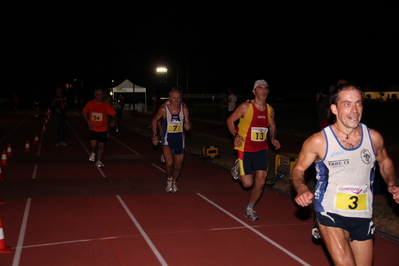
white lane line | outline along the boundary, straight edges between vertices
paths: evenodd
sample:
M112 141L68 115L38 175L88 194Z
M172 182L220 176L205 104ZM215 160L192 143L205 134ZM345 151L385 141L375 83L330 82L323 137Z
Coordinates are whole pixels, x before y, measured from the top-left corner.
M112 136L110 137L119 143L123 146L127 148L127 149L131 151L137 155L139 155L139 153L129 147L121 142L121 141L118 140L114 137Z
M150 247L153 252L156 256L161 264L162 265L168 265L160 253L152 242L151 240L141 226L131 212L125 203L118 194L116 196L127 213L147 243Z
M280 245L263 234L238 218L212 201L207 198L198 192L197 194L209 203L217 208L238 222L248 229L250 230L271 244L297 261L303 265L310 265Z
M137 155L139 155L139 153L129 147L114 137L113 136L109 136L113 139L119 143L123 146ZM75 115L83 119L83 117L79 114L75 112L74 113ZM78 137L77 137L77 133L76 135L75 131L73 131L75 135L79 140L82 144L85 147ZM86 148L86 150L89 155L90 153ZM71 128L71 129L73 128L69 125Z
M32 179L36 179L37 169L38 165L35 165L34 168L32 176Z
M14 257L12 266L18 266L20 261L23 245L25 235L26 231L27 224L30 208L31 202L31 198L28 198L27 201L26 205L22 222L21 229L18 240Z
M75 136L78 140L81 145L88 155L90 155L90 153L86 147L86 146L79 137L76 132L72 127L68 121L67 122L67 123L69 127L72 131Z
M46 126L46 122L47 118L46 116L44 122L43 127L40 138L39 142L38 153L37 151L37 156L40 156L42 145L44 137L45 130L43 130Z
M68 241L64 241L48 243L32 245L23 246L23 248L34 248L48 246L61 245L77 243L89 242L105 240L116 239L127 238L131 237L135 237L137 235L127 235L123 236L114 236L98 238L88 239L74 240Z
M161 171L165 173L166 173L164 169L160 168L160 167L153 163L151 163L152 165Z
M76 132L72 127L68 121L67 123L69 127L72 131L75 136L78 140L81 145L88 155L90 155L90 153L79 137ZM100 168L95 166L100 173L103 178L106 178L106 176Z
M0 143L7 137L18 127L27 119L32 112L30 114L17 125L4 136L0 141Z

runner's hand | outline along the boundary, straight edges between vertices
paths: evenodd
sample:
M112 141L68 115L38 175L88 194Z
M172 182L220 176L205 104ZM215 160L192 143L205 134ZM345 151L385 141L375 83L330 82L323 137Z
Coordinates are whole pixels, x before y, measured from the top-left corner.
M305 207L311 204L314 197L313 193L311 193L308 189L304 189L299 191L298 190L298 194L295 198L296 203L300 206L303 207Z
M394 201L395 199L395 202L399 204L399 187L395 186L390 186L389 185L388 190L393 196Z

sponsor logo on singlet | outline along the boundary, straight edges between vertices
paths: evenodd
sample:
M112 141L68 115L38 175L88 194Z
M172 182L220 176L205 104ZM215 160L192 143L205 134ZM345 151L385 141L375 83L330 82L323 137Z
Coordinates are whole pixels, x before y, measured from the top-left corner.
M365 189L363 189L359 187L340 187L338 190L338 191L343 192L350 192L354 194L366 193L367 192L367 188Z
M363 162L363 163L368 164L372 163L371 162L371 152L370 154L369 150L365 149L363 149L360 154L361 158Z
M344 159L342 160L328 161L328 165L331 167L344 167L344 166L349 164L349 159Z
M344 153L344 151L340 151L338 152L332 152L330 155L330 157L338 156L339 155L343 155Z

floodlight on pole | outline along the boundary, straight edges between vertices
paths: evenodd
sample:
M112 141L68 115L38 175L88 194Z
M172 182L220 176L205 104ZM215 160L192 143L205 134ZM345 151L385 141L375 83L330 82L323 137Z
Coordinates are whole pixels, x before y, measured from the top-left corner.
M156 70L157 73L167 73L168 69L164 67L158 67Z

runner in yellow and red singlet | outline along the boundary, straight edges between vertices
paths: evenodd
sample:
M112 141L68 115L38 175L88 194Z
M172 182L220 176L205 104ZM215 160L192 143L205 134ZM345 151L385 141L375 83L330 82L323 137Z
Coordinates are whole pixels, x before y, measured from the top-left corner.
M232 170L232 174L235 179L239 179L243 186L248 188L252 187L251 195L247 206L244 212L245 217L257 222L258 218L257 214L254 210L254 206L260 198L266 181L268 168L268 153L267 155L268 146L266 142L268 133L270 134L271 142L276 149L280 148L280 144L276 137L276 127L274 117L274 110L266 101L269 91L269 86L265 80L257 80L254 85L253 90L255 98L239 105L233 113L226 121L228 128L234 139L234 146L238 153L238 158L235 165ZM239 124L235 127L234 122L239 119Z

